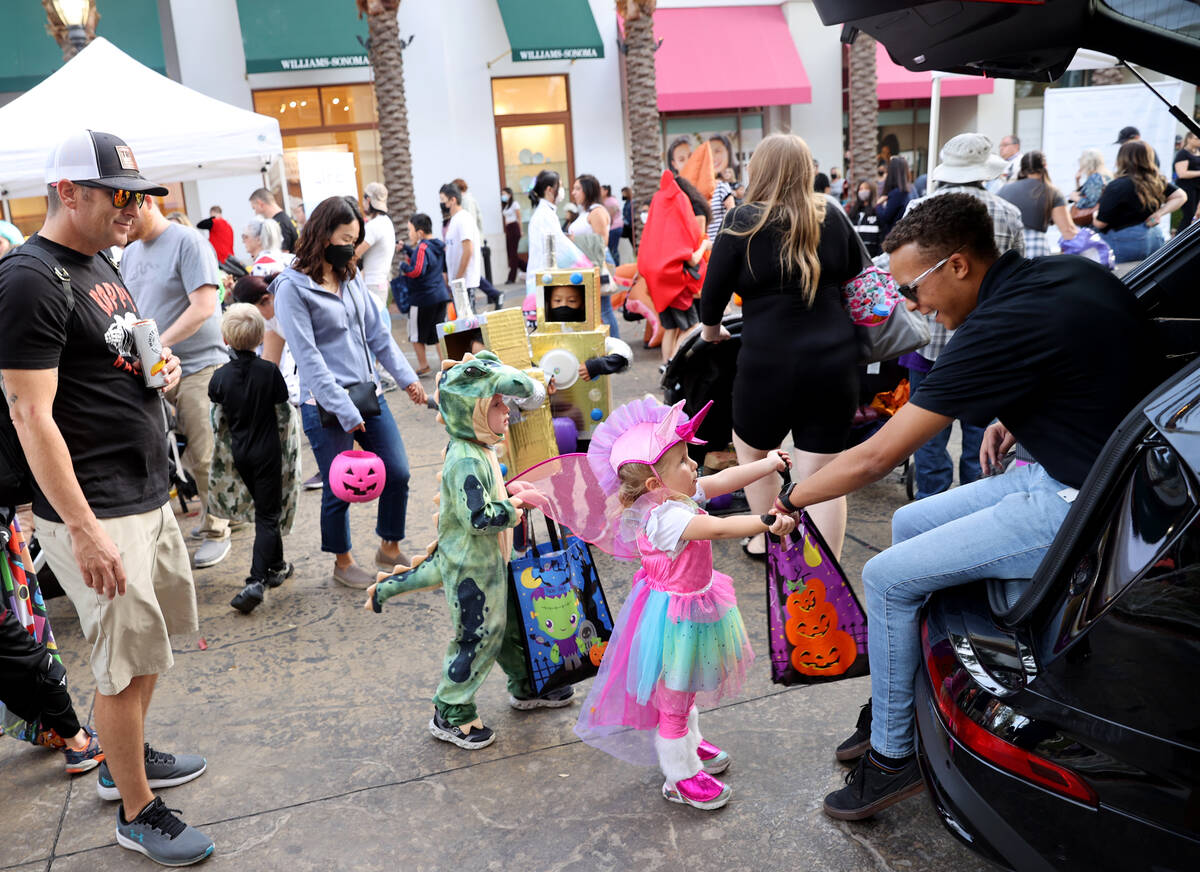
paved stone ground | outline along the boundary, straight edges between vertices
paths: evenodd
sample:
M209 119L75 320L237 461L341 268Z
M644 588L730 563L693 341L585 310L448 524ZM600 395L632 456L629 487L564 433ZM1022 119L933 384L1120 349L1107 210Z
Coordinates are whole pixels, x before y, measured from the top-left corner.
M841 784L845 769L833 760L832 748L848 733L869 690L866 678L813 688L783 689L768 681L763 565L746 560L736 542L716 542L716 565L735 579L758 659L742 698L703 715L703 732L731 752L733 800L722 812L707 813L663 802L657 771L628 766L580 743L571 731L579 706L524 714L509 709L498 669L481 689L480 709L499 735L493 746L473 754L433 740L426 730L448 628L440 590L398 598L378 617L361 610L362 595L331 582L331 558L319 552L318 493L308 492L286 548L297 574L248 618L227 606L248 568L252 531L237 534L228 560L195 574L205 648L178 649L175 668L161 678L148 721L147 736L157 747L204 753L210 765L204 777L162 795L216 841L217 851L204 865L211 870L647 870L689 868L695 870L982 870L990 867L959 846L939 825L924 795L891 808L872 821L855 825L833 823L820 812L822 796ZM71 872L157 868L151 861L115 846L115 805L98 799L92 774L69 780L58 755L2 739L0 746L0 870ZM431 504L443 435L431 412L416 409L397 393L387 395L405 438L413 471L409 545L416 548L433 538ZM856 584L864 561L888 543L890 513L905 497L896 475L852 497L844 565ZM80 712L90 715L93 686L75 613L64 598L48 605ZM657 390L657 353L638 348L634 369L614 383L621 400ZM628 593L631 570L602 556L601 574L613 608ZM368 506L352 509L352 527L361 560L373 555L373 510Z

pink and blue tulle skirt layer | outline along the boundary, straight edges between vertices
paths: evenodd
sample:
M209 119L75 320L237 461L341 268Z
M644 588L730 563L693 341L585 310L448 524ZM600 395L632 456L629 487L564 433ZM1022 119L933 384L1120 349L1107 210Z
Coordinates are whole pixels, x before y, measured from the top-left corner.
M644 568L634 578L632 589L619 614L591 690L583 706L575 731L585 742L623 760L640 765L656 765L653 735L658 726L660 709L676 712L689 705L692 694L700 705L710 706L739 692L753 656L730 577L714 571L710 585L686 594L653 587Z

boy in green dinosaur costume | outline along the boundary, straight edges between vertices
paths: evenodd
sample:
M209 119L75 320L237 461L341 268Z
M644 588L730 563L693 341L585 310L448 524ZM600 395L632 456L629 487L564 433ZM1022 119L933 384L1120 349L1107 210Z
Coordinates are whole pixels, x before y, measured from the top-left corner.
M506 398L535 402L541 387L523 372L501 363L494 353L483 351L460 362L444 361L435 398L450 440L445 451L440 490L437 542L428 550L428 558L384 576L369 589L366 607L379 613L384 602L397 594L443 586L455 631L445 658L442 678L433 700L435 709L429 728L434 737L472 751L493 743L495 732L482 724L475 705L475 694L496 661L507 675L511 706L520 710L568 705L573 691L569 686L536 698L530 686L522 643L523 625L514 599L508 596L507 579L513 536L511 531L521 520L524 503L506 494L495 448L508 430L509 412Z

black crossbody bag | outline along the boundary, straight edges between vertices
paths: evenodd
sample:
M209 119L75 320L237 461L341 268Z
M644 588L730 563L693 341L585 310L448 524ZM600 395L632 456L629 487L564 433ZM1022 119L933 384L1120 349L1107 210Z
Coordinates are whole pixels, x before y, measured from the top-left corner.
M364 419L376 417L382 413L377 393L377 386L373 380L349 384L343 388ZM364 355L370 372L372 368L367 350L368 346L365 329L365 313L360 317L358 302L347 283L345 291L350 297L354 306L355 317L364 341ZM322 427L342 427L336 414L324 409L318 401L317 409Z

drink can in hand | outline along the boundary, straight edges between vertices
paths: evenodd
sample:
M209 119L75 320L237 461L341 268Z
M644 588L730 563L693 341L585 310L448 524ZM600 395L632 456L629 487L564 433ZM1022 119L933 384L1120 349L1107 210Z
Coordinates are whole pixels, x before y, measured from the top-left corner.
M166 362L162 354L162 348L156 322L152 319L142 319L131 324L135 349L141 364L145 385L149 388L161 388L167 385Z

